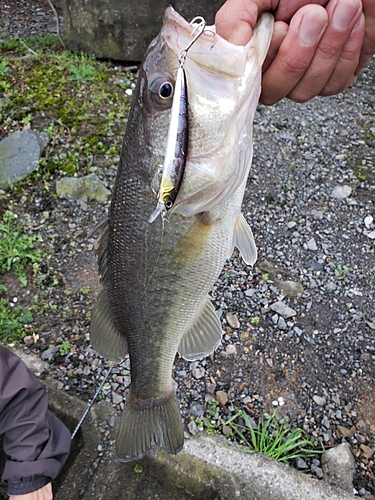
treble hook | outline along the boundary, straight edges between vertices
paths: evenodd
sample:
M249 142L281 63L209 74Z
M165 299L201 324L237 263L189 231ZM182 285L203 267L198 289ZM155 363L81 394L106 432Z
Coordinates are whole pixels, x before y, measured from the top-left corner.
M183 66L186 60L187 54L188 51L195 42L202 34L205 30L206 24L206 22L204 18L200 16L196 16L189 24L191 24L191 25L199 21L199 22L192 32L191 35L192 35L196 34L193 39L189 42L187 46L179 52L179 57L178 57L181 68Z

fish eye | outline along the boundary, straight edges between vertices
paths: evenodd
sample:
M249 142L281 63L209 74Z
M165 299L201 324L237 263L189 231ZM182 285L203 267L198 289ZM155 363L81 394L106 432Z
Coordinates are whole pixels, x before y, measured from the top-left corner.
M171 99L173 95L174 88L173 84L168 77L159 75L150 82L149 87L149 91L151 95L153 101L157 104L163 107L168 107L171 103Z

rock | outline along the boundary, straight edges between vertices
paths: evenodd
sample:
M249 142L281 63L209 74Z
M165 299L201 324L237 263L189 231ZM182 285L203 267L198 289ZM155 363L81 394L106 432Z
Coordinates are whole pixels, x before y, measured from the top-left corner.
M277 328L281 330L287 330L287 325L284 318L281 316L279 316L278 319L277 324Z
M375 239L375 230L373 231L372 231L366 235L371 239Z
M336 284L332 281L329 281L331 282L328 282L326 286L326 290L331 292L336 290L337 288Z
M196 424L194 420L193 420L189 422L187 427L191 435L195 436L196 435L200 432L199 431Z
M204 410L203 406L199 403L195 401L194 401L190 404L189 409L190 411L193 416L197 418L202 418L204 414Z
M54 359L55 355L55 354L59 352L59 348L60 347L57 346L49 348L42 352L41 357L42 360L50 362L50 361Z
M112 400L113 404L117 405L121 403L123 399L122 395L119 394L113 391L112 392Z
M225 352L229 355L236 354L237 350L236 351L236 346L232 344L228 344L225 349Z
M335 186L331 193L331 196L336 199L343 199L349 197L352 191L352 189L350 186L346 185L337 185L339 186Z
M100 58L130 61L141 61L149 43L158 33L161 27L165 8L169 2L152 2L144 0L128 0L125 9L123 0L89 0L62 0L67 48L74 51L81 51L95 55ZM200 0L175 0L172 5L182 16L189 21L199 14L204 16L208 24L213 24L216 11L224 1L204 3Z
M315 251L318 249L317 243L316 242L314 238L309 239L306 244L308 250Z
M295 467L300 470L302 470L307 469L307 465L305 461L300 457L297 457L295 460Z
M57 181L56 184L56 193L59 198L74 199L87 200L106 201L110 195L110 191L106 188L96 174L91 174L84 177L66 177Z
M205 373L205 369L202 367L194 367L191 372L193 377L196 379L200 379L204 377Z
M284 294L290 297L294 297L298 295L298 294L302 294L304 290L303 285L299 282L297 282L289 280L284 281L280 280L274 280L275 284L275 285L278 289L282 290Z
M318 466L314 465L311 465L311 471L320 479L324 478L323 477L323 473L322 469Z
M10 134L0 142L0 189L6 191L13 184L23 179L38 168L39 159L42 153L49 141L49 135L43 132L34 131L26 128L21 131L17 131Z
M337 429L344 438L352 437L354 434L356 430L355 426L354 426L350 429L340 425L337 425Z
M313 398L314 402L320 406L325 406L326 402L326 398L316 395L314 395Z
M215 395L216 399L219 403L220 405L224 406L227 404L228 400L228 396L226 392L222 391L217 391Z
M355 471L355 461L349 444L345 442L336 447L329 450L323 453L321 459L322 470L326 481L330 482L333 485L341 488L349 492L353 492L353 479Z
M280 315L287 319L297 314L297 312L288 306L288 305L281 301L277 301L270 306L270 309Z
M371 229L370 228L372 224L374 219L373 218L370 214L369 216L366 216L364 220L364 223L367 229Z
M232 431L232 428L228 425L223 425L222 430L223 435L226 436L230 435Z
M374 453L374 450L368 446L364 444L361 444L360 447L362 451L363 455L366 459L370 459Z
M236 329L240 328L240 323L236 314L232 313L227 313L226 315L226 319L228 323L231 328Z

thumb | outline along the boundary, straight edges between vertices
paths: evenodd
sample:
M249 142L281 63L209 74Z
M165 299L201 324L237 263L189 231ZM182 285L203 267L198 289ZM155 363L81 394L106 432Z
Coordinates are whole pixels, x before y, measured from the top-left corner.
M216 31L219 36L236 45L244 45L248 43L251 38L253 32L253 28L256 23L258 15L258 6L254 3L247 0L227 0L223 6L219 10L216 15L215 20Z

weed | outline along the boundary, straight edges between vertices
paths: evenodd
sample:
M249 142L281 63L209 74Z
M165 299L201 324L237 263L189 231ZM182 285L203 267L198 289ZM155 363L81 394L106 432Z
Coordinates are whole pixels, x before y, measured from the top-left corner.
M262 280L265 284L266 283L269 281L269 274L267 273L263 273L262 276Z
M294 429L288 424L280 424L277 419L276 409L267 421L263 416L258 423L257 428L254 429L251 421L245 410L239 411L225 423L231 427L233 432L247 447L246 452L253 453L261 452L270 457L280 462L288 461L302 456L313 457L325 450L316 450L316 444L306 438L305 431L299 428Z
M14 302L10 302L2 295L7 292L6 286L0 285L0 338L1 342L6 343L12 342L17 344L27 333L31 333L33 330L28 326L33 320L33 316L29 309L17 304L16 306Z
M27 286L27 278L24 270L26 265L32 265L42 260L41 251L34 249L34 242L41 238L34 235L31 236L24 234L21 225L17 223L18 216L13 212L13 206L11 203L3 216L3 222L0 226L0 271L8 271L12 269L18 277L23 285Z
M338 280L345 280L349 271L349 269L348 268L344 268L338 263L337 263L333 265L335 276Z
M251 324L256 326L257 325L259 324L260 320L261 319L257 316L256 316L252 318L251 317L250 322Z
M59 351L62 356L63 356L67 355L70 351L71 347L70 343L66 341L64 341L60 344L59 349Z
M69 71L73 74L69 76L70 81L77 82L87 83L90 81L94 80L95 74L95 69L93 66L89 65L84 65L80 66L70 65L69 67Z
M6 73L9 70L8 61L7 59L2 59L4 60L0 61L0 75L2 75Z

